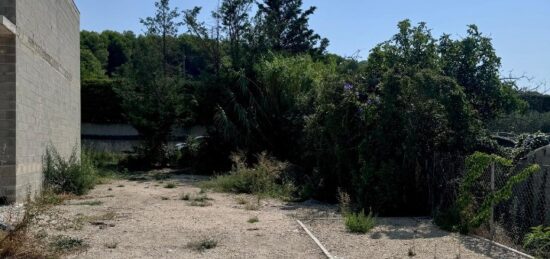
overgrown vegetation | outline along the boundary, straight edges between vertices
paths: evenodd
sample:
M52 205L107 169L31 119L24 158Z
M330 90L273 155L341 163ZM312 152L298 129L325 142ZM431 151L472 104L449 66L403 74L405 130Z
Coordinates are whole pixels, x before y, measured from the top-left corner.
M98 177L96 169L91 160L84 153L80 157L75 149L68 158L66 158L60 154L52 147L48 148L44 157L44 163L43 168L45 189L50 189L57 193L69 193L77 195L81 195L85 194L94 187L98 180Z
M550 258L550 227L539 226L532 228L531 233L527 234L524 240L524 248L531 252L536 256L542 258Z
M202 187L224 192L242 193L286 199L292 199L293 195L296 190L294 186L289 180L285 179L285 172L288 168L288 164L275 160L263 152L257 158L257 163L253 167L248 166L242 154L233 154L234 167L228 175L220 175L209 181L202 183Z
M515 169L511 160L506 159L496 155L490 155L479 152L477 152L466 159L466 173L461 182L457 199L456 204L447 211L437 216L436 221L441 226L447 229L457 231L464 233L469 233L474 230L489 222L492 208L509 199L512 194L512 188L540 170L540 165L532 165L518 172L514 172ZM496 170L495 173L504 173L510 176L501 188L490 190L490 184L481 180L482 176L492 167L501 167L501 170Z
M290 0L223 0L211 18L217 21L212 28L199 20L200 7L180 12L170 7L168 0L161 0L156 3L156 15L142 20L147 34L138 36L130 32L82 32L83 79L106 83L105 95L120 103L112 111L117 115L104 120L117 121L121 117L136 127L144 139L144 146L137 149L137 155L128 157L129 163L146 169L152 166L185 166L201 173L228 172L204 184L215 190L291 199L296 196L336 201L338 188L350 195L350 203L359 208L371 208L378 215L427 215L431 213L430 187L435 173L433 167L435 154L450 154L463 158L477 151L499 154L506 153L491 136L488 128L506 115L524 111L530 107L542 113L546 105L544 97L521 94L514 80L500 78L501 62L489 38L474 25L467 26L465 35L456 39L449 35L435 36L425 23L414 24L408 20L399 21L396 34L372 49L366 60L342 57L326 52L328 42L309 27L309 19L315 12L315 7L304 8L302 1ZM175 150L168 145L174 128L201 124L208 132L200 141L189 138L184 148ZM230 154L239 150L244 152L237 160L230 161ZM102 95L94 90L83 97L92 99ZM265 151L273 157L258 155ZM188 30L180 34L183 25Z

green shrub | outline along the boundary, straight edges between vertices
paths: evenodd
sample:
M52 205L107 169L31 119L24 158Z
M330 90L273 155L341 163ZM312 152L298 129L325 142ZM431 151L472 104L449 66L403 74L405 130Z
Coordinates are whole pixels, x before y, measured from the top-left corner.
M363 234L368 232L375 227L376 223L376 219L373 215L372 210L367 216L363 210L359 213L349 213L345 215L345 224L348 231L352 233L359 233Z
M44 165L43 167L45 180L44 183L46 189L50 189L57 193L69 193L77 195L81 195L86 194L89 190L93 188L97 181L97 172L90 158L84 152L79 160L78 156L75 148L69 158L65 158L58 153L55 149L50 147L47 150L44 160Z
M231 172L227 175L221 175L207 182L202 183L202 187L212 189L223 192L241 193L252 194L284 199L291 199L296 189L290 181L285 180L283 175L289 164L283 162L277 161L267 155L263 153L258 156L258 163L252 167L248 167L245 162L242 155L233 155L233 160L235 164Z
M536 256L543 258L550 258L550 227L539 226L532 228L531 232L525 236L524 243L525 248Z

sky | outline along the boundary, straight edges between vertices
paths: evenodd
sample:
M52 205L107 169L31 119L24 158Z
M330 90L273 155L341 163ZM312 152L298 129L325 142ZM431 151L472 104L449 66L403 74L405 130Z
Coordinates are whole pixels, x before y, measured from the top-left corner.
M532 88L539 86L538 90L542 92L550 91L550 0L384 0L304 0L305 7L313 5L317 7L317 11L310 19L310 26L320 35L330 40L329 52L345 56L359 55L363 60L375 45L391 38L397 31L397 23L404 19L410 19L412 23L426 22L435 37L445 33L457 38L465 36L468 24L476 24L483 33L491 37L497 53L502 59L502 75L526 76L532 80L521 80L522 86ZM143 29L138 19L154 15L154 0L75 0L81 14L81 29L95 31L111 30L120 31L130 30L140 34ZM208 14L217 6L218 0L171 0L172 4L181 10L199 6L203 7L202 19L208 23L214 23Z

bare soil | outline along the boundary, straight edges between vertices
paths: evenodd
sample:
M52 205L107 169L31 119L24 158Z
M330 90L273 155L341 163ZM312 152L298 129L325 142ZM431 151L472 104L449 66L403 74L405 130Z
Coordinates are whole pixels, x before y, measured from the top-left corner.
M47 240L56 236L63 235L83 240L86 245L83 249L69 253L66 258L325 258L321 251L295 220L299 218L336 258L409 258L409 249L413 249L416 258L466 258L520 258L515 255L478 239L449 233L438 229L427 219L399 218L378 218L379 225L367 235L357 235L346 232L342 219L336 212L336 207L315 202L291 203L262 199L258 208L256 197L208 192L202 195L195 183L206 179L198 176L175 176L171 179L162 181L136 178L141 181L117 180L97 187L88 195L53 208L50 213L42 218L36 229L36 236ZM201 251L196 249L202 240L212 240L217 246ZM193 204L193 197L209 197ZM258 217L259 223L249 223L250 218ZM167 183L175 183L175 188L165 188ZM190 200L182 200L183 194L189 194Z

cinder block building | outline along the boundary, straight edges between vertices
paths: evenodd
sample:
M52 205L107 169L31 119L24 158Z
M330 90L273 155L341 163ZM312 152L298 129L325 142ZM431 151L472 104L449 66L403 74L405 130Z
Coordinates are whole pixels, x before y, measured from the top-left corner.
M29 192L34 193L40 190L43 181L42 168L42 160L47 146L53 146L63 155L69 155L74 150L80 153L80 49L79 45L80 17L79 11L72 0L0 0L0 199L9 202L22 202Z

